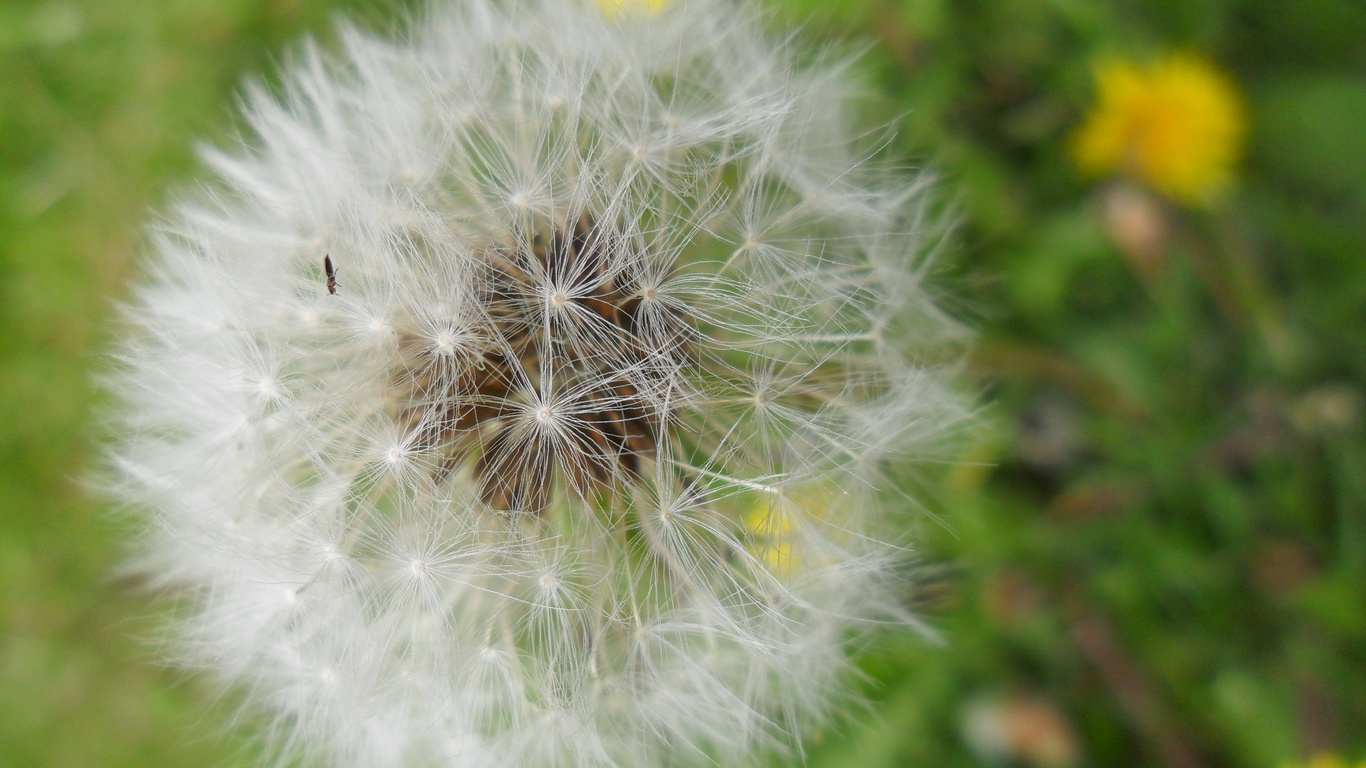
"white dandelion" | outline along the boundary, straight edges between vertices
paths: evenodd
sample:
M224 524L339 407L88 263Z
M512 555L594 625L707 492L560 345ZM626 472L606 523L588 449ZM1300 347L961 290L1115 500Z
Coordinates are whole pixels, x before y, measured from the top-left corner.
M116 397L115 495L148 514L139 567L188 606L178 625L183 663L210 672L272 716L279 748L341 766L619 766L739 764L776 749L799 749L802 737L846 706L849 645L871 628L912 625L902 585L909 501L891 492L895 461L932 444L963 412L936 369L919 362L956 335L921 285L933 229L924 212L925 178L872 166L847 123L852 90L839 62L801 59L742 4L694 0L645 14L557 0L467 0L436 4L394 40L343 28L339 53L329 57L308 46L276 94L248 91L248 136L236 150L205 152L218 180L175 206L155 236L155 258L127 313L131 327L112 386Z

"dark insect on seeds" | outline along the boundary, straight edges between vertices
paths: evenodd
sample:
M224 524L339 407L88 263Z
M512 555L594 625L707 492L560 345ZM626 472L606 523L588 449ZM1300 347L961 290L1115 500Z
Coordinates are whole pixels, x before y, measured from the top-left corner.
M330 254L324 256L324 268L326 279L326 285L329 295L336 295L336 271L330 258Z

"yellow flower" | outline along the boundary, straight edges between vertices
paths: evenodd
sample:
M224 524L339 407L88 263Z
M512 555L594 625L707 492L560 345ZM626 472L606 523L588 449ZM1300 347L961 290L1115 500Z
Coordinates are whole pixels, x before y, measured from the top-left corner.
M794 578L809 564L829 561L831 554L828 549L816 548L817 541L813 540L810 527L828 519L834 499L833 490L818 484L806 484L801 487L758 497L743 516L744 532L749 552L771 573L786 579ZM829 536L831 532L827 529L823 534Z
M1303 763L1291 762L1283 763L1281 768L1351 768L1349 762L1340 755L1330 752L1317 752L1308 761ZM1366 768L1366 759L1357 764L1356 768Z
M650 14L656 14L660 12L669 4L670 0L595 0L598 6L604 14L612 18L618 18L629 12L644 12Z
M1235 84L1209 61L1194 54L1179 53L1145 66L1126 61L1105 62L1096 68L1098 101L1072 139L1072 152L1079 167L1088 174L1123 173L1139 179L1172 198L1187 203L1211 202L1229 186L1246 127L1244 104Z
M758 504L745 517L744 521L750 540L750 551L772 572L784 577L789 577L796 573L800 562L794 551L796 532L794 528L794 516L790 506L782 504Z

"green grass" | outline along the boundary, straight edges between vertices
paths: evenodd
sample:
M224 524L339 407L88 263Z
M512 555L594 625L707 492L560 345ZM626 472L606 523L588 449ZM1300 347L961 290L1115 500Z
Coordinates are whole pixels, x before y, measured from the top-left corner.
M847 3L789 0L778 9L816 36L878 40L865 60L876 117L898 120L897 152L937 166L962 223L942 280L982 331L966 376L983 393L985 425L963 443L960 461L926 499L936 514L919 533L928 581L922 603L946 643L872 649L864 656L879 714L826 735L812 749L817 766L980 766L964 734L968 712L994 710L1019 726L1029 711L1053 713L1036 728L1072 745L1080 765L1273 767L1319 749L1366 757L1366 314L1366 156L1359 145L1366 134L1366 15L1353 0L1166 0ZM0 3L0 634L0 766L251 765L247 737L222 737L204 685L158 667L147 645L149 603L118 577L120 527L74 482L90 465L99 397L92 383L116 299L133 273L148 213L193 177L192 145L230 132L234 89L245 76L269 76L276 58L302 33L326 35L336 4L202 0ZM1167 210L1174 229L1154 273L1135 271L1101 225L1097 187L1076 176L1064 143L1090 99L1090 62L1101 53L1141 54L1190 47L1215 58L1236 77L1250 100L1251 142L1233 196L1212 211ZM353 2L371 20L384 13Z

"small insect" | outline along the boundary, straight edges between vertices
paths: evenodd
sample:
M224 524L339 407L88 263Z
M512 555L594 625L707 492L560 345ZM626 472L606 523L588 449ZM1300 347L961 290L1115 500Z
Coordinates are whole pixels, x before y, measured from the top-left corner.
M330 258L330 253L324 256L324 268L326 279L326 285L329 295L336 295L337 282L336 281L336 271Z

